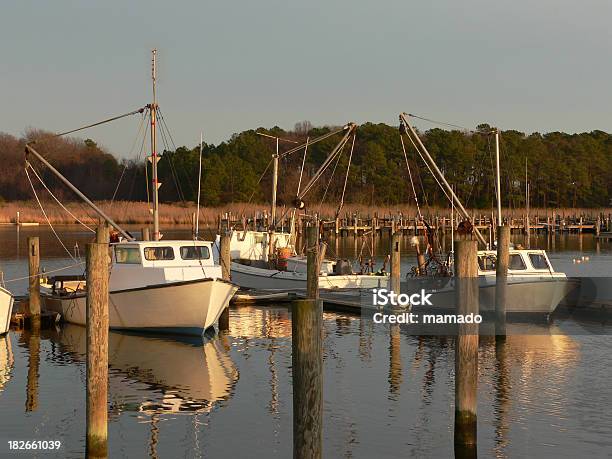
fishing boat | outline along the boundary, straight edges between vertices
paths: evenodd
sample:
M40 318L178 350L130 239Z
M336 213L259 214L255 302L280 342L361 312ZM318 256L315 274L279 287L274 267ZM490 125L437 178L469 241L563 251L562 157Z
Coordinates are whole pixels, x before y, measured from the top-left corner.
M2 287L0 287L0 335L7 333L9 330L11 317L14 301L13 295L9 291Z
M212 257L211 242L198 241L129 241L111 245L111 273L109 281L109 325L111 329L137 329L147 331L199 335L215 323L237 290L235 285L222 279L221 267L215 264ZM65 321L81 325L86 325L86 279L72 276L56 276L41 285L41 296L45 309L60 313Z
M295 213L305 207L304 198L327 169L338 160L346 145L351 145L343 192L337 212L341 210L344 200L344 193L352 156L357 126L353 123L348 123L340 129L330 132L284 152L279 152L279 138L261 134L276 139L276 152L272 156L273 167L270 229L266 231L248 229L245 221L241 230L229 228L230 242L231 270L232 281L244 289L279 291L305 290L307 282L306 256L300 254L296 246L295 227ZM307 184L302 187L302 172L299 180L291 214L290 232L278 231L276 196L277 190L279 160L297 151L304 150L303 170L308 147L338 134L343 134L341 139L332 150ZM387 285L390 277L383 271L376 273L353 272L352 264L348 260L324 259L324 251L320 252L319 289L364 289L379 288ZM311 224L318 224L316 217Z
M157 164L159 160L156 144L156 125L160 124L158 117L158 107L155 96L156 66L156 53L154 49L152 63L153 101L144 108L125 115L146 112L150 118L152 190L153 241L136 241L132 235L117 224L50 164L30 143L26 144L26 172L33 167L30 162L32 155L41 162L115 230L116 242L110 245L111 274L109 281L109 328L114 329L132 329L144 331L201 335L203 331L212 326L229 303L238 287L222 278L221 268L213 259L211 242L199 241L195 239L179 241L163 241L159 225L159 205ZM86 280L82 278L69 278L59 276L47 280L42 289L43 308L60 313L65 321L81 325L86 324Z
M565 273L555 272L545 251L511 246L507 279L507 298L506 311L512 313L523 313L550 314L557 308L558 304L579 286L577 282L567 278ZM477 240L486 249L477 251L478 261L478 276L481 312L495 310L496 264L497 252L488 248L493 245L493 241L487 242L477 228L471 224L470 216L423 143L415 130L408 121L408 114L402 113L400 117L400 137L411 183L412 179L402 135L406 136L430 171L450 201L454 212L455 206L464 219L459 228L463 235L475 236ZM425 283L433 284L427 278L431 273L435 279L433 283L444 286L440 288L429 288L428 292L433 293L434 307L441 309L454 307L454 279L447 277L452 271L452 248L445 262L440 262L433 252L433 247L430 243L425 251L429 256L429 261L420 251L417 238L413 238L412 244L416 249L418 265L412 272L413 278L425 275ZM499 149L499 130L495 128L496 162L496 194L498 223L502 221ZM425 232L428 239L433 239L432 231ZM412 183L415 201L418 205L415 189ZM427 267L431 264L437 268L431 270ZM436 275L441 273L442 277Z

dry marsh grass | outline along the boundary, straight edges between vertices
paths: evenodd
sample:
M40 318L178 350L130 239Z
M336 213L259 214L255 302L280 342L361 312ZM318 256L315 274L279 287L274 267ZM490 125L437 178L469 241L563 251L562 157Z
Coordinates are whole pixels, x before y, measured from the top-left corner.
M151 222L151 213L147 202L109 201L95 203L108 215L119 224L146 224ZM14 201L0 204L0 223L16 223L17 213L20 212L19 222L29 222L46 223L46 219L35 201ZM230 203L217 207L205 207L200 209L200 222L209 225L216 224L220 213L230 212L237 217L243 215L248 217L268 211L269 207L265 204ZM416 207L410 205L382 206L371 206L356 204L346 204L342 210L340 217L357 214L363 217L372 216L377 213L379 217L402 214L406 216L414 216L417 212ZM192 215L197 211L194 202L185 204L160 204L160 223L167 225L191 225ZM612 208L582 208L548 209L532 208L529 212L531 216L547 217L552 215L553 211L559 216L581 216L593 217L599 214L611 215ZM70 215L55 202L43 202L44 209L52 224L78 224L77 220ZM64 204L78 219L87 224L96 224L100 218L84 204L76 202ZM325 204L308 210L312 212L318 212L322 218L333 218L337 207L330 204ZM423 215L448 216L451 210L447 208L422 208ZM504 209L504 215L514 218L520 218L526 214L526 209ZM481 209L468 209L469 212L477 216L491 215L491 210Z

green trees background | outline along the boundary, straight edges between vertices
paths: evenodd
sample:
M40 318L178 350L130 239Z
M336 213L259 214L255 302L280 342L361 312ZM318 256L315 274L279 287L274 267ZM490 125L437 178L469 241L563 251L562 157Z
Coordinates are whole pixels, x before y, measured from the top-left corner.
M610 207L612 198L612 136L602 131L574 134L557 132L527 134L508 129L501 134L502 193L505 207L521 207L525 205L525 171L527 167L532 207ZM38 150L92 199L146 200L148 175L143 158L119 161L90 139L57 139L42 131L29 131L23 139L0 133L0 150L4 171L0 178L0 198L6 200L31 199L32 193L23 171L23 145L27 139L38 138ZM261 202L271 200L271 156L275 148L274 140L257 135L256 131L302 142L337 128L331 127L314 127L308 122L302 122L289 132L279 128L250 130L233 135L229 140L218 145L203 145L202 204L209 206L219 206L229 202ZM366 123L359 126L347 183L345 201L371 205L390 205L415 201L397 126ZM471 132L435 128L421 133L422 140L467 207L491 208L494 198L494 142L489 125L483 124ZM163 151L159 165L162 202L195 201L197 194L199 146ZM418 200L423 204L447 206L447 201L426 166L417 156L413 145L406 143L407 160ZM310 206L318 204L324 198L324 202L338 202L342 192L350 148L349 143L342 155L305 199ZM304 151L299 151L280 160L279 202L290 204L296 194ZM302 183L306 183L330 151L340 139L339 135L309 147ZM55 192L65 200L73 196L39 165L37 169ZM281 141L281 152L295 146Z

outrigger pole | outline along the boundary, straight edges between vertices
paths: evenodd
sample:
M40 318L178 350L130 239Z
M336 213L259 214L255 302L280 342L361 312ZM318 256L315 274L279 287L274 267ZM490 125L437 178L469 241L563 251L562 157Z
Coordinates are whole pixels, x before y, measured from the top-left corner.
M431 166L432 173L435 172L440 180L438 182L447 195L451 197L451 201L454 202L465 218L471 221L471 219L468 213L440 170L437 165L420 139L416 132L407 119L408 114L404 112L399 115L400 123L407 127L422 150L422 152L418 150L417 151L423 159L427 158L428 165ZM473 228L478 240L487 248L488 244L476 226L473 226Z
M130 241L136 240L124 230L89 199L42 156L33 148L28 144L25 145L26 159L26 168L29 163L28 160L28 154L33 154L38 159L66 185L86 203L102 218L117 230L123 236Z

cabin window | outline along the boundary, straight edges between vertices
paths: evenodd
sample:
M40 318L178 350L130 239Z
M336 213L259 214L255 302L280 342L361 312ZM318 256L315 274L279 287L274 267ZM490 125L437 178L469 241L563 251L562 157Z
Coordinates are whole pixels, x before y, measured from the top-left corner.
M496 256L494 255L482 255L478 257L478 259L479 267L481 271L491 271L496 269Z
M529 258L532 265L534 269L543 270L549 270L549 266L545 256L542 254L529 254Z
M210 257L209 248L206 246L181 246L180 249L180 255L183 260L188 260L209 259Z
M150 261L163 260L174 260L175 256L174 255L174 251L172 247L146 247L144 250L145 259Z
M138 247L125 247L115 246L115 257L116 263L123 264L141 264L141 258L140 251Z
M525 270L526 266L522 258L519 254L511 254L509 258L509 269L512 270Z

